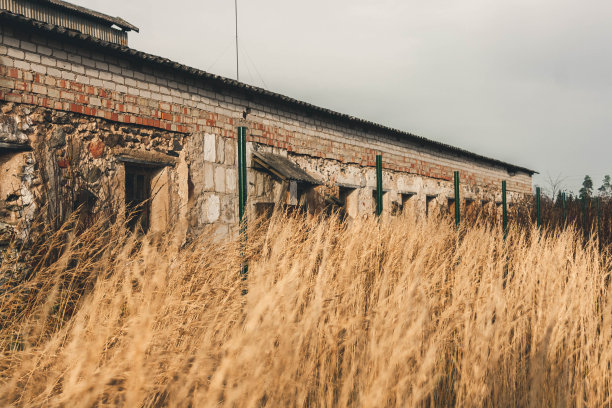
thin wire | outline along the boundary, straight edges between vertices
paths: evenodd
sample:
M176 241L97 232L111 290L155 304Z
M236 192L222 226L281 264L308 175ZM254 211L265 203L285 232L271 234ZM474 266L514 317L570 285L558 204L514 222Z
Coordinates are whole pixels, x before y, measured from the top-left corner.
M247 63L243 64L246 68L249 76L251 80L251 84L253 84L255 83L255 79L249 67L248 60ZM244 46L241 50L244 56Z
M231 40L226 46L221 54L217 58L206 70L208 72L218 63L231 47Z
M245 47L243 47L243 51L247 58L251 63L259 78L263 84L266 89L268 88L267 85L262 76L257 68L257 67L250 55Z

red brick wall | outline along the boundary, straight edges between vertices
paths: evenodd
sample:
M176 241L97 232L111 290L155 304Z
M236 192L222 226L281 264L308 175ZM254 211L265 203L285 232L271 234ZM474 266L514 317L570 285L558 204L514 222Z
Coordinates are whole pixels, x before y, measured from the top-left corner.
M460 170L462 183L483 186L499 186L502 179L508 180L508 190L526 193L531 192L531 177L525 172L512 176L503 168L451 153L420 146L411 141L383 132L369 132L322 115L305 113L279 102L248 96L240 91L215 90L215 84L152 64L139 62L84 44L32 32L31 28L20 28L4 25L0 28L2 37L0 44L0 100L29 104L103 118L113 121L156 128L188 134L211 133L230 138L234 137L237 124L247 106L252 110L247 117L250 141L277 147L296 153L374 167L376 153L383 153L384 168L445 180L451 180L453 171Z

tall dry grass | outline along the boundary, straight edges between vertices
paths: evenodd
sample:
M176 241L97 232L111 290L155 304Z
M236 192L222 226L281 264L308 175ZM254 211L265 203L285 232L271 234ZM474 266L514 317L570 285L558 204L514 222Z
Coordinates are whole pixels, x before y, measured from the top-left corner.
M157 406L238 407L533 406L611 406L612 302L609 285L611 260L592 243L583 246L582 235L573 230L540 234L512 230L506 244L499 229L484 224L457 232L451 223L438 219L418 220L410 215L389 219L368 219L344 223L333 217L305 219L277 216L270 222L250 225L248 295L242 296L245 283L240 279L241 247L236 240L215 242L208 233L183 248L175 236L136 238L117 225L96 224L77 237L68 227L38 245L36 271L26 282L4 286L0 298L2 326L0 330L0 406ZM7 270L16 266L9 259L1 268Z

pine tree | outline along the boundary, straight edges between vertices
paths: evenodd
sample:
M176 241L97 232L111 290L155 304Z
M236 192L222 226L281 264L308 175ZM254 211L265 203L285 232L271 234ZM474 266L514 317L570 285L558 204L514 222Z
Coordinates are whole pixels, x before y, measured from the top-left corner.
M582 199L587 199L591 197L592 196L593 188L593 182L590 176L586 175L584 179L582 184L582 188L579 191L579 197Z
M560 208L562 207L563 199L563 192L559 190L557 193L557 195L555 201L555 206Z
M605 175L602 184L598 189L599 192L602 197L610 197L612 194L612 181L610 175Z

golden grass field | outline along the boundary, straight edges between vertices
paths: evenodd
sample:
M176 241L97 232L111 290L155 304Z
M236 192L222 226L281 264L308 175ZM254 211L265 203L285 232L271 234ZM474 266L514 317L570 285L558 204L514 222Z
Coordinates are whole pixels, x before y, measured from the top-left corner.
M77 237L65 229L36 244L38 265L32 278L0 293L1 316L0 347L0 406L53 407L123 406L128 407L403 407L407 406L514 407L612 407L612 298L610 288L611 258L571 229L560 233L511 230L506 244L498 227L483 223L457 231L449 219L417 219L409 214L401 217L340 222L336 217L307 219L275 216L269 224L250 225L247 253L250 260L248 283L240 280L241 252L238 240L215 242L209 233L181 248L176 236L135 238L119 226L95 225ZM15 261L5 260L4 273L15 267Z

